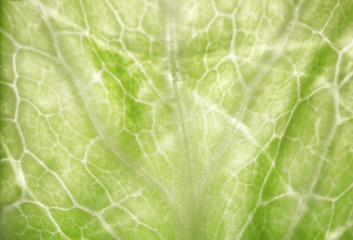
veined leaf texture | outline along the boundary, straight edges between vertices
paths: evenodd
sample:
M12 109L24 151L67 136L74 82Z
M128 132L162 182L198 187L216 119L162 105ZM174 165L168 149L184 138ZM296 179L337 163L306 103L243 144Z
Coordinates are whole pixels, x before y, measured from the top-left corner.
M114 240L238 240L252 239L353 240L353 0L54 0L1 0L0 43L0 239L9 240Z

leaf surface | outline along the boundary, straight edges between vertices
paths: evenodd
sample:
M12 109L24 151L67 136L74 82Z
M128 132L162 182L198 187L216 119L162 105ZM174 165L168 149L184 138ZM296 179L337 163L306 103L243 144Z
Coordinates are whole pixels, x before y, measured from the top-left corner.
M58 0L30 0L16 1L2 0L1 4L0 41L1 50L0 115L0 238L8 240L31 239L174 239L182 240L213 239L353 239L353 5L351 0L246 0L121 0Z

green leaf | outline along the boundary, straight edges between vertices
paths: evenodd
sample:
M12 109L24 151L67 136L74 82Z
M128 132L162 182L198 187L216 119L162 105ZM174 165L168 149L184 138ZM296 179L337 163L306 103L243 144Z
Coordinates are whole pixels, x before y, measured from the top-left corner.
M70 239L168 239L184 240L243 239L353 239L353 5L351 0L195 0L31 0L17 1L1 0L0 29L0 238L5 240Z

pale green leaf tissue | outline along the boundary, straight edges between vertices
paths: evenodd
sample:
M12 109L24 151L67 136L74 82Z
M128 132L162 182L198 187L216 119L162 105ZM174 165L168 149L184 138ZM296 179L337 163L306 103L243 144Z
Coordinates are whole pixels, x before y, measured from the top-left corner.
M290 240L353 240L353 0L16 0L0 0L0 240L136 240Z

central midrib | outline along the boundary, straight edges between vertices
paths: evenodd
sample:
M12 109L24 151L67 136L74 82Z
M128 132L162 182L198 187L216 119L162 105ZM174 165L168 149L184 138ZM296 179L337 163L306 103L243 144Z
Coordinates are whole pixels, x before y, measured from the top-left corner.
M182 176L181 182L184 190L181 194L181 199L185 200L178 203L178 209L186 209L186 216L184 216L183 211L179 215L179 238L185 240L195 240L200 239L201 235L199 222L200 210L198 204L198 200L195 191L195 185L193 168L192 163L193 159L192 152L190 149L190 138L187 124L186 123L184 107L180 86L180 77L178 73L179 67L177 63L178 50L177 33L176 24L177 26L177 0L165 0L164 5L164 11L166 23L166 34L165 38L166 42L166 49L168 61L168 78L175 103L175 113L177 118L180 137L184 151L181 155L181 162L185 167L180 169L186 169L180 176Z

